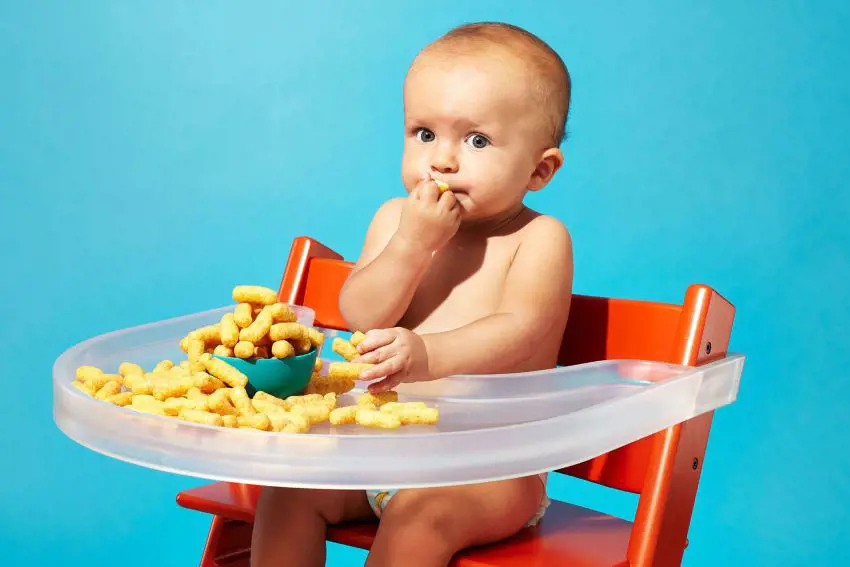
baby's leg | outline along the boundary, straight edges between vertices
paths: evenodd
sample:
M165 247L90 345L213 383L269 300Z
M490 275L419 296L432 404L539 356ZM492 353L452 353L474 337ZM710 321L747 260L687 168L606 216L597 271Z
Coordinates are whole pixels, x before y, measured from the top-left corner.
M408 490L401 490L392 499L382 513L379 530L366 563L366 567L446 567L455 553L467 547L495 542L510 536L522 529L538 510L544 496L545 488L539 477L535 476L475 485Z
M325 565L326 543L326 526L350 520L375 518L364 491L295 489L267 487L262 490L257 506L252 538L251 567L283 566L302 567L319 567Z

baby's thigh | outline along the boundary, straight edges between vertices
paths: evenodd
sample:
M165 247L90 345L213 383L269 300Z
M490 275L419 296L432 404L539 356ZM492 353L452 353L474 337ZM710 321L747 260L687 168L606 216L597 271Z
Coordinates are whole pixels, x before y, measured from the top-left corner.
M423 524L425 528L432 526L442 534L458 538L455 542L458 549L498 541L512 535L524 527L537 512L544 496L545 487L538 476L527 477L465 486L401 490L392 498L382 516L381 523L390 522L402 524Z

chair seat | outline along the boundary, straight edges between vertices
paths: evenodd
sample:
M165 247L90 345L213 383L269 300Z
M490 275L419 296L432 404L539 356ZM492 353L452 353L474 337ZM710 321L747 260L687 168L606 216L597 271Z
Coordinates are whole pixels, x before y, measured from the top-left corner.
M603 567L626 566L626 552L632 523L624 520L560 501L553 501L543 520L535 527L526 529L514 536L496 544L469 549L460 553L451 564L455 567L540 567L556 565L569 565L573 567ZM259 487L226 483L216 483L181 492L176 501L183 507L242 522L252 523ZM328 540L364 549L370 548L377 529L377 523L354 523L331 527L328 533ZM245 544L250 545L249 537Z

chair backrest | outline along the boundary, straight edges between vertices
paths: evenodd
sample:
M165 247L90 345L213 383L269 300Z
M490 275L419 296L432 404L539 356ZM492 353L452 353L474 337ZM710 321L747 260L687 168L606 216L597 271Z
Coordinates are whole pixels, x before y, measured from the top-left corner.
M607 359L643 359L695 366L726 356L735 308L710 287L695 284L688 288L682 305L574 295L558 363L568 365ZM708 413L560 472L613 488L640 494L629 550L630 564L640 566L678 564L684 549L712 415ZM347 331L338 303L339 292L354 265L315 240L300 236L293 244L280 287L280 300L311 307L316 313L316 326Z

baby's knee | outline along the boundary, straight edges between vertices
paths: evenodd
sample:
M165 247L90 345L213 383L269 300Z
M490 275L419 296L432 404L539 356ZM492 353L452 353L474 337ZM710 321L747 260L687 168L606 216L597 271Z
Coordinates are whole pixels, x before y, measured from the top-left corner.
M382 515L381 523L399 527L397 537L401 537L413 544L417 542L421 545L435 545L436 543L452 545L453 535L456 531L455 521L457 517L452 499L444 497L438 493L430 493L426 491L417 491L409 492L401 491L390 501Z
M257 516L274 517L282 520L288 517L300 517L306 515L319 515L328 523L338 523L343 515L343 503L338 491L279 487L263 487L257 507Z

